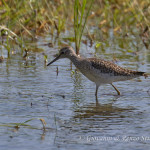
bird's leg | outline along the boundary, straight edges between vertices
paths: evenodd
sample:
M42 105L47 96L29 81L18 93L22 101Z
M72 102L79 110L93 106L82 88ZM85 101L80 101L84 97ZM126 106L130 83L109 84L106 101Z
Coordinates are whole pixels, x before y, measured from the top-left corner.
M98 103L98 99L97 95L99 86L97 84L96 87L95 95L96 99L96 103Z
M111 83L111 84L116 91L117 91L118 95L121 95L120 91Z

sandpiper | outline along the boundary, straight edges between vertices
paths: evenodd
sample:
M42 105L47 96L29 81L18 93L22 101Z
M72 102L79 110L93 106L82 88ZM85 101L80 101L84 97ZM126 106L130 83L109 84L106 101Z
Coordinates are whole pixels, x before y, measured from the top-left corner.
M83 58L79 56L78 57L72 47L68 46L63 48L62 48L56 56L56 58L50 62L47 66L51 65L51 64L59 59L63 58L67 58L71 60L76 67L76 68L80 70L80 72L90 80L96 84L96 89L95 93L96 99L97 101L97 94L99 86L105 84L111 84L114 89L116 90L118 95L120 95L120 93L118 89L113 85L113 82L122 81L128 80L134 78L141 76L143 76L147 77L147 74L146 76L145 72L134 71L123 68L109 61L103 60L104 59L92 58Z

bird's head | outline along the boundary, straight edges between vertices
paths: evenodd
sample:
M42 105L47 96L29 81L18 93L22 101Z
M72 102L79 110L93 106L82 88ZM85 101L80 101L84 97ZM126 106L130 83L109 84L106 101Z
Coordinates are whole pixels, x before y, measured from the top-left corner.
M47 66L51 65L51 64L59 59L64 58L69 58L73 56L73 55L77 55L76 54L73 49L72 47L69 46L65 47L61 49L60 49L59 53L55 55L57 57L48 64L47 65Z

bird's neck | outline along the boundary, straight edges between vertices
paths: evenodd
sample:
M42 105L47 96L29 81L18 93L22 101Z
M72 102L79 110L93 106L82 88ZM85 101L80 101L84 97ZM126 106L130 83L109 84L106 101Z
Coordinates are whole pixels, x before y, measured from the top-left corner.
M73 63L76 67L79 63L81 59L81 57L76 55L77 54L73 54L73 55L68 58L73 62Z

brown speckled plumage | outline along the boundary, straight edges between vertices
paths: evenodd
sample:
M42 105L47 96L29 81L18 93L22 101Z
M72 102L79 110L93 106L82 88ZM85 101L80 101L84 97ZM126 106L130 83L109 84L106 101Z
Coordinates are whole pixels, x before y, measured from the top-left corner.
M88 59L91 63L91 64L95 69L99 69L101 72L102 73L114 74L114 76L134 76L138 75L136 76L141 76L145 74L145 72L134 71L123 68L109 61L104 60L95 58L88 58Z
M69 47L65 47L60 50L59 53L56 58L47 65L47 66L51 64L57 60L61 58L66 58L70 59L73 63L80 71L83 75L84 75L90 80L96 83L96 90L95 94L96 98L97 101L97 92L100 85L105 84L111 84L117 92L119 96L120 94L119 90L111 83L118 81L122 81L127 80L141 76L143 76L147 77L147 74L146 76L145 72L134 71L123 68L109 61L101 60L103 59L91 58L82 58L76 55L76 54L73 49L74 48L67 46Z

